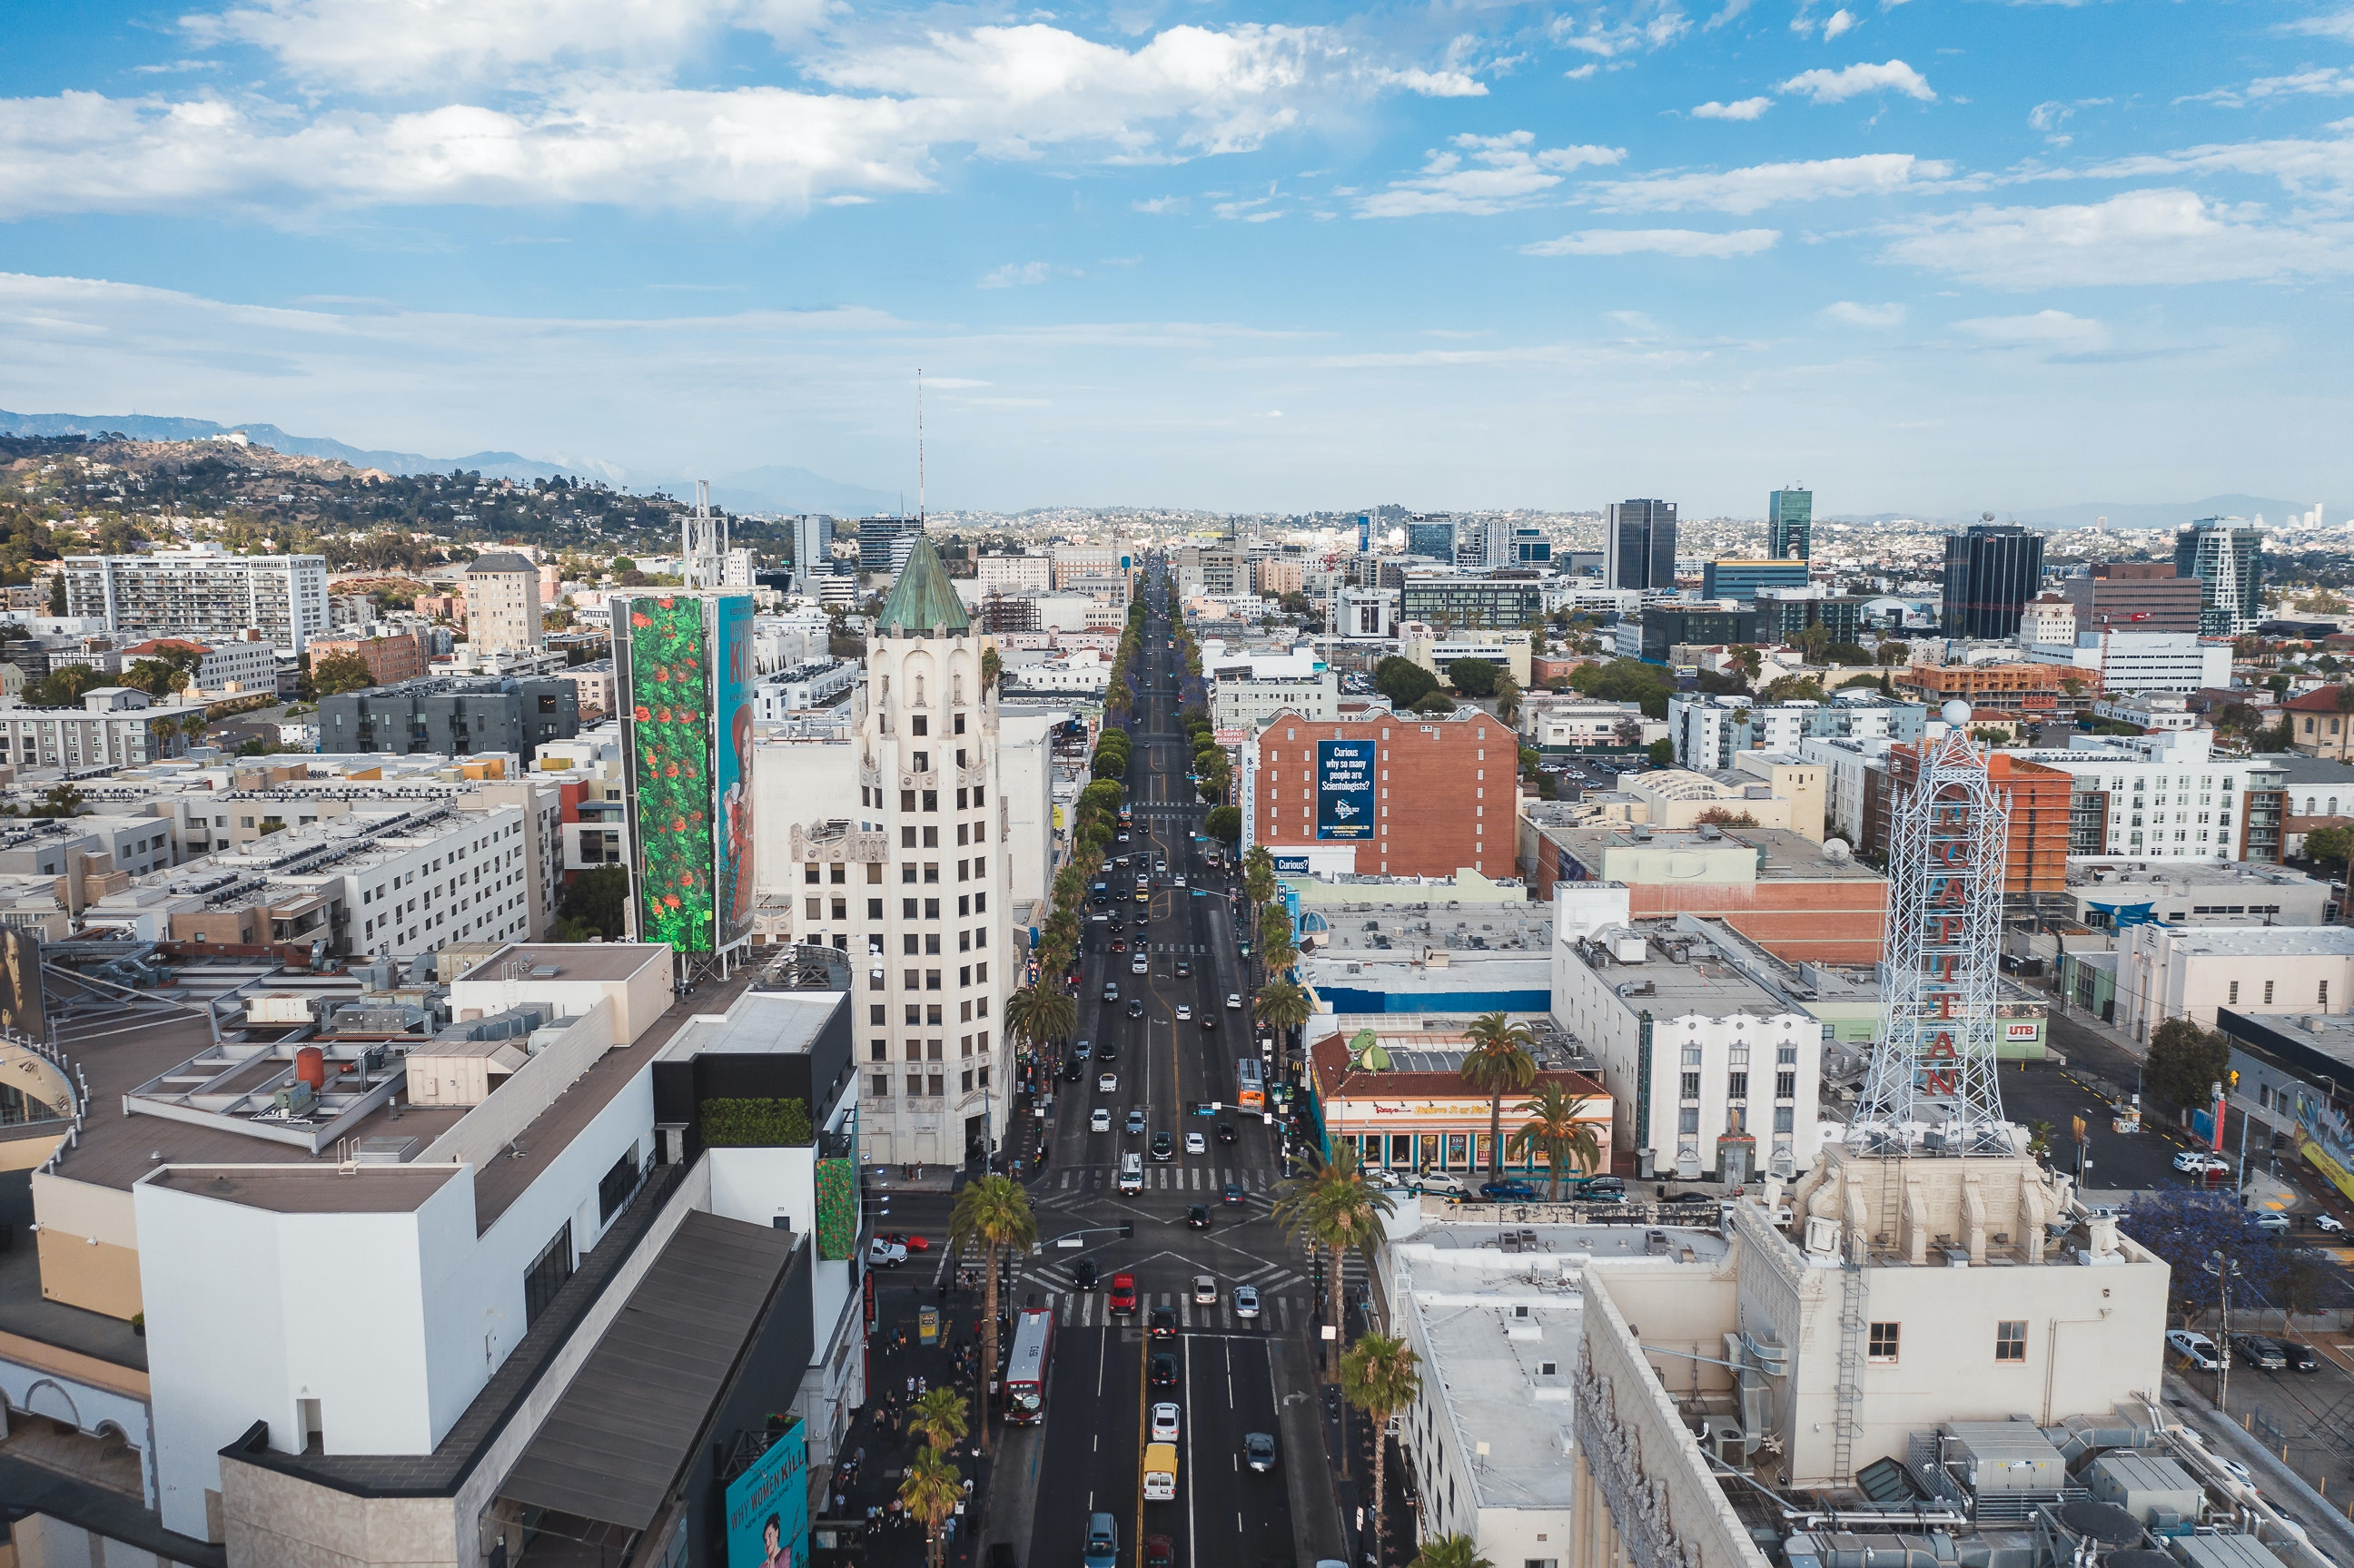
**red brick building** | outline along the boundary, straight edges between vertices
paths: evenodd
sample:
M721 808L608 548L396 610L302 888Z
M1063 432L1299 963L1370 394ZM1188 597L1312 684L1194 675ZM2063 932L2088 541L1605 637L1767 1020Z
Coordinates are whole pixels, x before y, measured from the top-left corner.
M424 640L414 632L362 638L313 639L309 645L314 671L320 662L340 653L358 657L368 668L373 683L382 686L423 677L430 669Z
M1245 739L1240 780L1244 849L1263 844L1290 869L1375 875L1446 877L1467 866L1497 879L1514 877L1519 795L1517 738L1511 728L1482 711L1465 707L1447 716L1382 715L1373 718L1312 722L1281 711ZM1320 786L1320 766L1329 786L1347 754L1319 753L1322 742L1357 743L1354 760L1364 768L1363 797Z
M1988 758L1990 783L2007 800L2010 814L2004 892L2007 898L2065 891L2072 818L2072 777L2059 769L1996 751ZM1889 750L1885 780L1868 831L1868 846L1883 855L1890 840L1890 820L1894 800L1911 792L1919 776L1920 747L1899 744ZM2097 809L2105 816L2105 796Z

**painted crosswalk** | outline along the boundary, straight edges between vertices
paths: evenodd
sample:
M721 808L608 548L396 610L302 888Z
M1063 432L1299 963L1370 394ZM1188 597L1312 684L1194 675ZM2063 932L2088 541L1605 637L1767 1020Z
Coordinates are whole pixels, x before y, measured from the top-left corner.
M1029 1291L1023 1298L1025 1306L1044 1307L1055 1312L1058 1328L1143 1327L1154 1307L1172 1307L1178 1312L1181 1332L1199 1333L1288 1332L1314 1322L1317 1306L1304 1290L1275 1295L1261 1289L1259 1313L1255 1319L1238 1315L1233 1303L1231 1283L1222 1284L1221 1300L1215 1305L1197 1304L1185 1292L1140 1293L1135 1316L1111 1313L1104 1291L1059 1288Z
M1164 1162L1146 1165L1143 1174L1145 1190L1221 1193L1228 1184L1240 1185L1246 1196L1267 1196L1281 1178L1268 1171ZM1118 1168L1110 1165L1086 1165L1064 1168L1054 1173L1052 1188L1042 1193L1034 1191L1033 1202L1051 1201L1055 1194L1097 1192L1115 1184Z

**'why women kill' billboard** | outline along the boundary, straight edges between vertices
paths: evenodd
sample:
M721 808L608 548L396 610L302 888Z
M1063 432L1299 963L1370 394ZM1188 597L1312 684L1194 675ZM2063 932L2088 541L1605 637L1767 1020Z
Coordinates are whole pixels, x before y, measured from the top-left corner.
M795 1416L743 1472L726 1485L725 1502L726 1520L726 1568L801 1568L809 1562L808 1462L805 1428L801 1418Z

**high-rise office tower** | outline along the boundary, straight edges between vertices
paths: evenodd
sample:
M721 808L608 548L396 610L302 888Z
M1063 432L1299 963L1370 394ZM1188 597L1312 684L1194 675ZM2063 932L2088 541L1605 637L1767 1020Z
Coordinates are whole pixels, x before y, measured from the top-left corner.
M1792 487L1772 491L1769 499L1769 536L1767 555L1768 558L1810 560L1812 491Z
M1451 562L1455 554L1456 521L1450 514L1411 514L1405 524L1405 554L1425 556L1442 562Z
M831 574L832 570L832 551L835 521L828 514L798 514L791 519L793 566L805 592L814 592L814 577Z
M1511 565L1510 522L1500 517L1462 519L1457 524L1453 547L1453 563L1459 567L1483 567L1491 569Z
M861 519L858 525L859 567L860 572L879 576L894 573L905 556L895 556L894 550L898 540L906 535L923 533L924 524L922 517L904 515L877 515Z
M1946 539L1942 626L1947 638L2000 641L2016 637L2025 604L2040 592L2043 536L2020 526L1981 522Z
M1676 503L1658 499L1634 499L1609 505L1606 532L1606 586L1616 588L1671 590L1674 587L1677 530Z
M2197 577L2203 584L2200 634L2210 637L2232 637L2253 631L2262 616L2263 556L2261 530L2239 518L2211 517L2199 520L2177 532L2174 565L2178 577Z

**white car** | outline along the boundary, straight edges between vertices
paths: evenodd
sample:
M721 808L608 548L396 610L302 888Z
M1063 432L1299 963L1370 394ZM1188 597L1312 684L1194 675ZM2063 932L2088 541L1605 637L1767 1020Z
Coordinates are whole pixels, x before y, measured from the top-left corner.
M1174 877L1174 886L1179 889L1186 889L1188 885L1186 875L1181 874Z
M1097 1092L1106 1094L1117 1093L1118 1088L1118 1080L1116 1073L1105 1072L1098 1075L1097 1082Z
M1146 955L1139 954L1131 959L1131 974L1136 975L1145 975L1149 973L1150 967L1149 959Z
M2292 1229L2292 1223L2288 1215L2280 1212L2266 1211L2255 1215L2253 1221L2255 1228L2274 1234L2285 1234Z
M2317 1213L2315 1220L2316 1228L2327 1234L2338 1234L2345 1232L2347 1228L2344 1223L2327 1213Z
M1175 1015L1179 1021L1190 1021L1193 1015L1190 1005L1181 1003L1176 1007Z
M1192 1302L1197 1305L1214 1305L1217 1299L1218 1288L1213 1277L1206 1275L1195 1275L1192 1280Z
M1188 1131L1184 1136L1184 1151L1188 1156L1206 1154L1207 1146L1205 1137L1200 1131Z
M1225 1001L1225 1007L1229 1010L1240 1010L1243 1005L1241 997L1236 993L1228 993Z
M2193 1150L2179 1152L2172 1160L2172 1168L2179 1172L2203 1175L2229 1171L2229 1161L2210 1151Z
M1463 1180L1452 1173L1442 1171L1424 1171L1415 1177L1413 1185L1422 1192L1433 1192L1458 1197L1469 1197L1470 1189Z
M1405 1184L1397 1175L1386 1169L1379 1167L1373 1167L1363 1170L1363 1177L1368 1185L1385 1190L1394 1191L1402 1190Z
M1181 1412L1178 1404L1163 1402L1150 1405L1150 1441L1174 1443L1180 1439L1181 1426Z
M1233 1305L1236 1318L1246 1320L1257 1319L1260 1315L1260 1299L1257 1287L1249 1286L1237 1286L1233 1292Z
M1090 1117L1089 1128L1090 1133L1109 1133L1112 1126L1109 1108L1099 1107L1093 1110Z
M895 1267L906 1264L909 1253L904 1244L892 1242L879 1235L871 1242L868 1255L869 1266Z
M2221 1361L2213 1341L2205 1334L2194 1330L2168 1330L2165 1336L2168 1349L2190 1361L2193 1365L2203 1371L2216 1371L2221 1366Z

